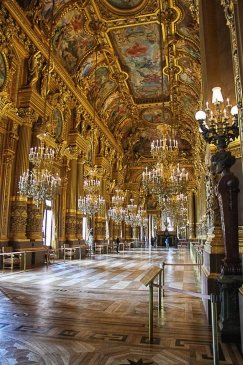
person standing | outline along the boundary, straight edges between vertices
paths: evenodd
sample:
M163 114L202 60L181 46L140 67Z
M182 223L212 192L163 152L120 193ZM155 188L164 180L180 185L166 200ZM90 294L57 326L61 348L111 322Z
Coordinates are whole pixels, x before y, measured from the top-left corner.
M119 252L119 247L120 241L118 236L116 239L116 250L118 254Z

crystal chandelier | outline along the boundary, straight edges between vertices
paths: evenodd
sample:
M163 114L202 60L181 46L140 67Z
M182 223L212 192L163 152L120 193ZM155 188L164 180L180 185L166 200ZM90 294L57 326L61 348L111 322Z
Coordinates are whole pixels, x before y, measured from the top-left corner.
M147 195L149 193L157 195L160 194L162 186L163 180L162 182L163 170L163 166L158 164L151 170L147 170L149 169L146 167L142 174L142 184L143 188Z
M125 209L121 207L112 207L108 209L108 217L112 220L117 223L119 223L123 221L125 216Z
M33 199L37 207L46 200L52 200L59 190L61 180L58 174L51 171L55 157L55 151L52 149L45 146L41 142L41 145L37 147L31 147L29 155L29 160L34 166L32 170L28 170L20 177L18 185L19 189L19 194Z
M136 226L138 225L137 209L137 205L134 204L134 199L130 199L131 203L132 204L128 204L126 209L125 210L125 216L124 218L125 222L127 225Z
M161 210L165 210L165 208L169 206L171 201L171 197L170 196L166 194L163 194L158 196L158 206Z
M188 182L188 173L185 168L180 168L179 162L176 168L173 168L171 175L171 192L175 193L173 194L178 194L186 190Z
M105 209L105 199L101 196L99 195L97 196L93 194L93 195L87 194L89 195L87 195L83 197L79 197L78 202L78 207L81 212L87 215L93 215Z
M114 191L117 193L113 196L112 197L112 207L108 209L108 217L117 223L119 223L124 220L125 214L125 209L123 208L124 200L124 195L122 191L123 190L117 189Z
M116 194L113 196L112 197L112 204L113 206L117 206L118 207L123 205L124 201L124 195L122 191L123 190L117 189L115 190Z
M44 164L46 165L44 166L50 166L54 160L55 156L55 152L54 149L49 148L41 143L41 145L37 147L34 147L30 148L29 159L30 162L34 165L38 167L39 167Z
M141 208L140 207L137 215L138 225L138 226L142 227L146 227L148 224L148 222L147 211Z
M97 165L93 168L91 168L86 179L84 181L84 191L85 195L84 196L80 196L78 200L78 207L81 212L87 215L93 215L105 209L105 199L100 195L99 195L101 184L100 180L95 177L98 173Z
M142 227L146 227L148 223L147 213L146 210L142 209L141 206L138 210L137 205L134 204L134 199L129 199L131 200L131 204L127 205L127 209L125 211L125 215L124 219L126 224L131 226L134 227L138 227L138 226Z
M152 141L151 146L151 154L158 162L168 164L172 163L172 162L177 160L179 152L178 143L179 142L175 139L168 138L166 137L162 137L161 139Z
M84 190L86 194L93 195L98 195L100 188L101 183L99 179L96 178L97 173L98 175L98 170L96 165L95 167L90 170L88 176L89 177L84 180Z

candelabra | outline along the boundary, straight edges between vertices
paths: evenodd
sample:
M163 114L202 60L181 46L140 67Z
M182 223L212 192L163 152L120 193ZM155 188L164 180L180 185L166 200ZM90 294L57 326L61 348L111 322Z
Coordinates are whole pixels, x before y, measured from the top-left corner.
M227 103L223 109L221 106L223 102L223 98L220 87L215 87L211 90L213 91L212 102L214 105L214 111L209 108L209 104L207 101L205 111L200 110L196 113L195 117L199 124L199 129L203 137L207 143L213 144L220 150L225 149L229 143L235 140L239 136L238 119L238 108L236 105L232 107L232 106L227 98Z

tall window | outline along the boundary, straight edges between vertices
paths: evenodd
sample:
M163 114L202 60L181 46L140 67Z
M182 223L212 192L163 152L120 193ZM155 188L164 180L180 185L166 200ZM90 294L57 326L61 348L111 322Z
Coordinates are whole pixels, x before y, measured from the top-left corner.
M43 235L44 245L49 246L51 246L52 239L53 225L53 219L52 206L51 201L47 200L45 202L45 206L43 222L42 231L43 229Z

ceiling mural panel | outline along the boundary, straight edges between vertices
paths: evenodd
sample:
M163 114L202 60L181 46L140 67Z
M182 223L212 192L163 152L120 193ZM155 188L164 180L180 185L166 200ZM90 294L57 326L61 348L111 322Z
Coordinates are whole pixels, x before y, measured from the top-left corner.
M117 100L115 104L114 103L111 111L109 115L108 122L108 126L110 130L114 131L117 125L118 124L125 118L127 117L127 105L124 101L118 100Z
M92 80L90 84L90 89L88 94L87 95L88 99L91 103L96 105L96 108L100 108L107 98L116 88L116 83L109 78L109 69L106 67L99 67L94 72Z
M91 49L95 46L96 42L95 37L87 31L85 26L86 20L84 13L76 9L73 9L67 13L58 21L54 31L53 42L53 48L56 55L60 60L64 67L72 74L75 72L79 64L84 58Z
M117 29L110 32L112 42L117 53L123 70L129 74L128 83L134 99L137 102L149 102L163 99L161 98L167 99L169 90L168 85L168 78L164 75L162 80L161 71L162 67L161 62L162 58L161 49L159 42L161 42L161 33L159 25L154 23L118 29Z
M53 14L55 16L58 12L63 6L63 5L67 4L70 0L55 0L53 8L53 0L45 0L42 5L41 12L42 17L46 19L48 22L51 18Z
M154 107L146 108L141 114L142 119L147 122L156 124L157 123L164 123L169 121L171 117L171 113L169 109L166 109L158 106L157 108L156 106Z
M184 38L188 38L194 41L197 46L199 43L199 30L198 25L194 18L192 16L191 12L187 6L182 2L184 1L178 1L178 4L182 11L183 16L182 21L178 23L176 27L177 33L184 37Z
M123 9L128 10L133 8L136 7L144 2L144 0L106 0L108 4L112 5L112 6L117 8L119 9Z

